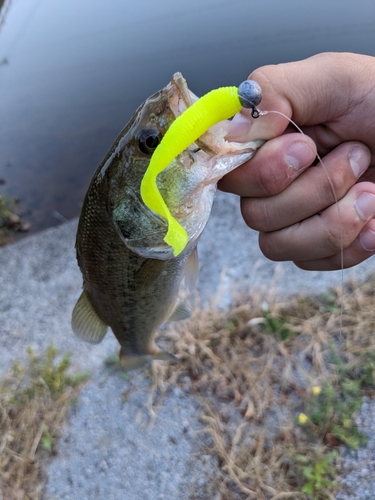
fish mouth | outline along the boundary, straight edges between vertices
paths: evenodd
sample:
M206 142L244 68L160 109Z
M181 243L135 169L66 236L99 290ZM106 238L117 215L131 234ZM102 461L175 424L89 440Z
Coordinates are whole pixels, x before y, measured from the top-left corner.
M265 141L237 142L226 139L230 133L230 129L231 119L220 121L211 127L189 147L189 151L194 152L202 151L212 157L216 157L232 155L241 155L245 153L254 153ZM189 88L185 79L180 72L176 72L173 76L169 85L170 89L170 98L169 96L170 109L176 118L182 114L186 109L199 99Z
M229 140L231 119L220 121L211 127L193 143L187 148L186 152L194 162L207 163L209 173L206 178L205 184L215 184L225 175L253 157L256 151L266 142L262 140L239 142ZM180 72L176 72L173 76L168 86L170 110L177 119L183 112L199 99L189 88L185 79Z
M172 90L170 97L170 108L176 119L178 117L196 101L200 98L189 89L185 79L179 71L173 75L170 83L170 87ZM208 131L195 141L196 149L201 149L208 154L212 155L216 155L220 148L219 142L228 134L230 120L224 120L211 127Z
M230 120L223 120L210 128L177 157L176 161L158 175L158 188L172 216L186 231L188 235L188 247L194 244L206 225L212 206L216 189L216 183L226 174L251 158L264 141L254 141L243 143L232 142L227 139ZM175 73L167 87L170 111L176 119L199 98L188 89L186 81L180 73Z
M170 97L170 107L176 118L181 115L183 111L184 111L194 103L198 98L195 94L190 91L188 87L185 79L179 71L173 75L170 83L170 87L174 90Z
M229 172L249 160L264 141L256 141L244 143L236 143L226 140L230 120L223 120L212 127L183 151L163 170L157 176L157 187L172 216L185 230L188 236L188 241L184 251L186 256L195 245L208 220L214 199L217 181ZM130 250L145 258L164 260L174 257L173 250L164 240L166 232L166 220L145 207L137 191L134 201L138 206L139 218L135 224L130 216L133 212L129 211L126 221L121 213L121 225L118 230L121 235L129 233L129 227L134 227L134 231L123 240ZM177 118L199 98L188 89L186 81L180 73L175 73L167 86L149 99L152 119L156 116L162 130L167 130L173 121Z

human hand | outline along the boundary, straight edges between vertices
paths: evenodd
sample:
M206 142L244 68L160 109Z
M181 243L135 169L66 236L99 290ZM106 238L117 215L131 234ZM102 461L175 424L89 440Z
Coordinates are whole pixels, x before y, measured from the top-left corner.
M248 77L260 84L264 95L259 109L280 111L300 125L306 135L292 133L286 119L279 115L270 113L255 120L249 120L249 110L243 110L241 116L234 119L230 138L237 141L269 139L253 159L225 176L219 183L219 188L240 195L242 215L249 226L259 231L259 244L264 255L272 260L292 260L300 268L312 270L332 270L341 268L341 245L343 246L344 268L356 265L375 253L375 152L375 58L356 54L326 53L298 62L259 68ZM316 150L322 158L326 171L319 164L308 169L316 158Z

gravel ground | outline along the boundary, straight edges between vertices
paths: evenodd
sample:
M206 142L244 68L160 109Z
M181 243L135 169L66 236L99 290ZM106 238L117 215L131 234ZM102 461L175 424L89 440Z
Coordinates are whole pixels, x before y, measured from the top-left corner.
M83 499L104 498L108 500L131 499L148 500L171 499L214 499L214 493L211 489L216 470L214 459L199 449L196 431L200 429L199 419L200 411L198 402L177 387L164 399L155 422L151 421L145 405L149 391L149 382L139 373L128 382L116 375L106 375L99 369L81 393L79 406L71 416L69 425L64 429L64 436L59 446L59 458L53 462L49 470L49 480L46 497L52 499ZM123 393L127 394L126 401L122 401Z
M0 375L8 370L15 358L23 358L28 345L42 352L52 343L62 352L71 351L74 369L83 371L90 370L92 375L82 392L78 403L64 429L57 455L49 466L45 499L119 499L140 500L205 498L213 500L216 494L208 489L215 471L215 464L206 454L197 432L200 428L200 400L177 386L166 396L158 416L151 427L143 424L150 380L143 373L136 373L128 380L106 371L103 360L117 349L117 343L110 333L99 346L87 345L75 338L70 330L70 315L81 289L81 277L75 261L74 242L77 221L75 220L0 249L0 338L1 354ZM284 296L301 292L321 292L341 281L341 273L303 272L290 263L277 264L267 261L258 250L257 234L246 228L239 214L238 200L234 197L220 193L207 228L200 242L201 269L198 287L203 300L217 293L219 306L228 303L234 290L245 288L268 290L271 286ZM372 401L366 400L358 417L370 439L366 448L345 454L345 484L353 490L336 498L341 499L374 499L375 431L375 408ZM363 278L373 268L373 259L356 268L356 277ZM124 403L122 396L125 391L129 395Z
M343 458L342 462L343 472L343 479L342 483L345 490L337 494L336 500L374 500L375 496L375 401L366 397L363 402L362 407L356 418L356 422L360 431L367 435L368 439L366 447L362 447L356 450L343 449Z

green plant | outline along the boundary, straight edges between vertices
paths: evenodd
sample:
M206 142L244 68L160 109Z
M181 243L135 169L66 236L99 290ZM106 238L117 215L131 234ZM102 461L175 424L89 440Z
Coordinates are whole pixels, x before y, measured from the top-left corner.
M3 240L5 229L5 222L9 217L11 214L11 212L9 208L9 203L4 197L0 195L0 246L3 242Z
M41 498L41 485L44 481L45 476L43 463L39 458L53 452L67 410L78 394L81 383L88 379L88 374L81 374L73 376L67 373L70 366L70 355L63 356L60 361L57 360L58 354L56 348L50 347L44 355L38 356L29 348L28 353L28 362L25 367L20 362L15 362L11 373L0 382L0 423L1 435L5 437L5 445L0 448L0 498Z
M311 456L297 455L295 460L296 460L298 467L301 471L305 481L301 490L304 493L310 496L311 500L320 500L324 498L329 498L329 492L336 487L336 483L333 482L332 478L335 474L335 468L334 463L337 455L337 451L331 451L325 454L324 450L319 450Z
M51 434L48 427L47 426L43 424L42 427L43 432L41 440L41 443L44 450L48 452L52 452L53 447L55 440L53 436Z
M20 208L16 206L19 204L19 200L16 198L11 198L4 196L0 194L0 246L7 244L14 240L16 232L23 232L28 231L30 224L22 220L19 214ZM1 185L1 178L0 183Z
M279 315L275 315L269 310L264 313L264 321L260 327L263 332L271 334L283 341L288 339L298 333L290 327L292 326L288 323L288 317L281 313Z
M353 449L366 442L367 438L364 434L360 433L354 421L353 414L360 409L362 402L361 380L354 380L349 377L347 370L338 368L338 380L334 383L329 380L323 385L319 395L313 395L308 399L305 413L309 416L310 428L318 439L333 439L345 444Z
M66 391L67 387L76 387L88 379L88 373L80 374L73 376L66 373L70 365L70 353L64 355L59 363L56 363L58 352L54 346L48 348L43 359L36 355L30 347L27 351L29 359L29 377L32 382L30 386L24 391L24 395L33 396L38 391L43 390L43 386L47 386L53 398L56 399L62 395ZM23 395L21 390L20 397Z
M374 388L375 384L375 351L366 351L361 357L359 365L358 373L353 374L361 381L361 386L363 389Z
M339 313L340 309L340 307L337 303L337 295L338 294L333 291L322 293L321 300L323 308L333 313Z

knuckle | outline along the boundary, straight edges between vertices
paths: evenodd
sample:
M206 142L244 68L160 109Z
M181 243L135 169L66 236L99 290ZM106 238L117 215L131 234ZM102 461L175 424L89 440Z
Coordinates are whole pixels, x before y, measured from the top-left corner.
M342 231L340 224L334 225L328 225L326 228L326 240L328 248L329 253L332 255L340 251L350 245L351 239L349 235L346 231Z
M241 210L242 216L246 223L249 227L255 230L262 231L268 231L270 228L271 219L268 212L267 203L263 200L247 198L241 198Z
M263 195L268 196L273 196L277 194L281 191L280 181L280 177L275 173L277 172L275 168L273 168L273 164L269 164L264 166L258 170L258 176L257 180L259 188Z
M341 252L340 252L326 258L325 261L325 270L332 270L332 271L336 270L340 270L342 267Z
M259 246L261 250L265 257L273 261L278 261L282 260L282 259L279 253L279 246L275 244L274 238L270 234L264 233L259 233Z
M325 198L329 200L333 203L343 195L346 191L345 180L342 169L333 169L329 174L329 181L325 185Z

